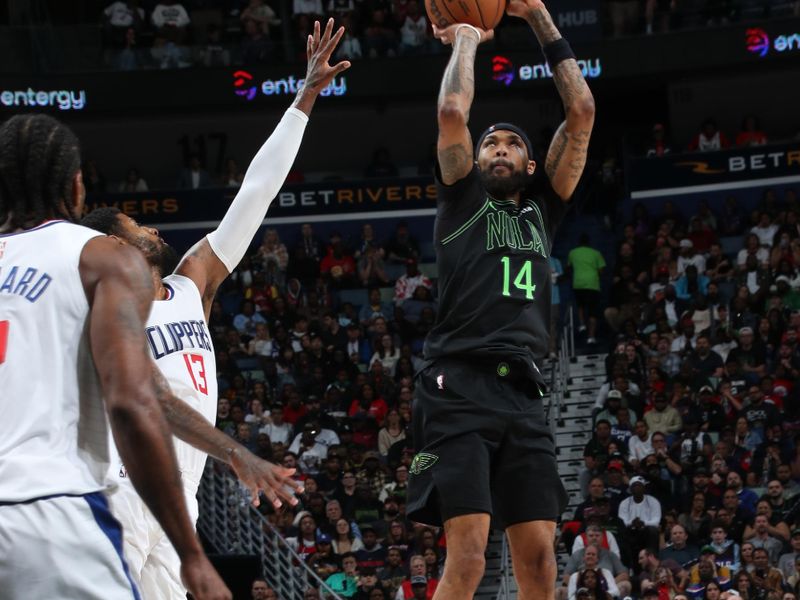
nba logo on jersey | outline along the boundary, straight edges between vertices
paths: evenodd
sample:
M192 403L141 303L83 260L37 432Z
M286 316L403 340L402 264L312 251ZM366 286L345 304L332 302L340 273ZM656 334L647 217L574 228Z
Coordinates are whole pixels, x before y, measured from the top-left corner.
M443 390L444 390L444 376L443 374L439 374L436 379L438 387L438 389Z

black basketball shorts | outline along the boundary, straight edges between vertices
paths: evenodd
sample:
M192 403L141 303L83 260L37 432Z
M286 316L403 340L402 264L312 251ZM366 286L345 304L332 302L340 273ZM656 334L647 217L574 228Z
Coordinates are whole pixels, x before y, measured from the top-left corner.
M501 360L491 363L443 357L417 374L413 414L413 434L417 452L410 468L407 514L414 521L437 526L456 516L483 513L491 515L493 529L504 529L516 523L538 520L556 521L566 506L567 496L558 473L553 438L545 419L541 394L535 382L519 374L524 370Z

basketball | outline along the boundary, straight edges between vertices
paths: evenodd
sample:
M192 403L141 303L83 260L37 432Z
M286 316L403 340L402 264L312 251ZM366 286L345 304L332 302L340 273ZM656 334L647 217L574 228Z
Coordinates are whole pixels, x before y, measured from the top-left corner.
M425 0L426 11L431 22L439 28L443 28L456 23L466 23L485 30L493 29L500 22L506 7L506 0Z

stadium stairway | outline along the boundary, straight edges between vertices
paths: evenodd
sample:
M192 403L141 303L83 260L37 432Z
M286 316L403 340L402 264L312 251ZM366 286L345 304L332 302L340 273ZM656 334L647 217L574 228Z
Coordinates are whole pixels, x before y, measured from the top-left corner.
M559 472L569 497L565 515L571 517L575 508L582 500L579 488L578 475L583 462L583 448L592 436L592 425L591 412L598 389L605 381L605 365L603 355L576 355L569 366L569 374L560 417L556 422L555 440ZM499 596L503 582L504 565L509 575L513 575L509 557L504 557L501 533L492 532L486 552L486 569L484 577L475 596L476 600L517 600L517 586L512 576L507 579L508 595ZM569 549L559 545L558 552L559 575L569 556ZM552 405L550 410L557 410Z

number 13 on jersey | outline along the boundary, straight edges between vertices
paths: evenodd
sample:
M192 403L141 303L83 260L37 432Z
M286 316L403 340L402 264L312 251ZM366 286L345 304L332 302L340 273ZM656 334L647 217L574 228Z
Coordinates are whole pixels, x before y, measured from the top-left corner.
M525 260L516 275L513 281L513 286L525 293L526 299L533 300L536 287L532 282L532 262L529 260ZM511 262L510 257L504 255L501 260L503 271L503 296L512 296L510 289L511 281Z

